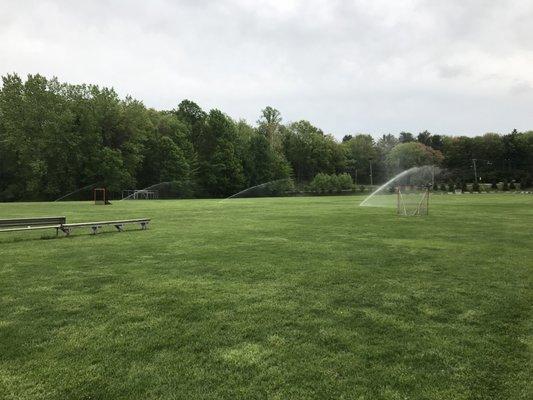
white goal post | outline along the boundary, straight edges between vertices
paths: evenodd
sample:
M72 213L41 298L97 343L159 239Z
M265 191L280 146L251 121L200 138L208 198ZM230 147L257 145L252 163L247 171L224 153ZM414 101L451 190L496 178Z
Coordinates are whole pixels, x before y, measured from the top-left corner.
M428 215L429 207L429 202L430 192L428 187L419 187L412 185L406 185L396 187L397 197L397 214L407 216Z

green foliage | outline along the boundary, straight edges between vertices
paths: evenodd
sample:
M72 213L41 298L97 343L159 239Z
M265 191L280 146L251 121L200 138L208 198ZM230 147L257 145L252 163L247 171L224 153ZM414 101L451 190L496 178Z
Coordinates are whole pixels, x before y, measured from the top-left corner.
M480 186L478 182L474 182L472 186L472 191L476 192L480 192Z
M192 130L196 127L202 124L205 119L206 119L207 115L197 104L189 100L183 100L178 106L177 110L174 111L174 113L180 120L189 125Z
M237 192L242 188L245 180L242 167L242 162L237 156L236 141L237 143L237 133L234 122L227 116L218 110L212 110L207 116L205 125L198 140L199 176L200 183L208 195L216 197L221 197L228 196Z
M375 144L374 139L369 135L364 135L360 134L342 143L344 149L346 160L346 164L348 171L354 175L357 170L358 182L370 183L370 163L374 164L374 173L379 159L379 151Z
M399 142L398 138L391 134L386 134L388 135L382 135L382 137L378 140L377 145L377 150L381 155L385 155L389 153Z
M117 191L124 187L129 187L133 184L132 179L124 165L124 161L119 150L115 150L108 147L102 149L100 156L99 171L98 177L110 191Z
M343 143L351 140L353 137L352 135L348 134L349 135L344 135L342 139L342 141Z
M454 183L452 182L450 182L448 186L448 191L453 193L454 192L456 188Z
M407 132L402 131L399 135L399 142L402 143L407 143L415 141L413 134L409 132Z
M181 193L185 197L190 197L194 194L195 186L193 167L196 161L193 146L189 139L189 132L186 124L177 118L175 114L169 113L165 114L152 112L150 116L152 125L150 131L146 134L142 143L142 161L137 175L140 187L147 187L162 182L173 182L173 186L180 189L175 191Z
M283 133L282 143L283 153L290 165L297 181L299 182L311 180L317 173L321 172L330 174L340 172L344 169L344 163L345 157L343 151L333 137L329 135L324 135L322 131L312 125L307 121L301 121L289 124Z
M442 162L443 158L442 154L438 151L418 142L408 142L404 143L401 143L395 146L386 156L386 161L389 167L398 171L408 169L415 166L432 165L438 165Z
M317 193L321 193L328 192L332 187L332 180L330 175L322 173L318 173L313 179L310 184L309 186L310 190Z
M445 183L441 183L440 188L441 191L446 192L447 190L446 184Z
M350 175L345 173L337 175L338 174L330 174L318 173L313 179L309 185L309 189L313 192L321 194L322 193L338 193L344 191L353 190L354 186L352 179Z
M419 133L417 137L417 141L427 146L431 146L432 141L432 137L431 133L426 130L426 131Z
M247 152L249 158L245 169L245 173L248 181L247 185L252 186L270 181L289 177L290 171L290 167L284 157L273 149L267 137L261 134L253 133L249 141Z
M337 174L338 186L341 191L352 190L354 189L354 183L351 176L347 173L343 173L338 175Z
M292 179L279 179L271 182L267 185L267 192L269 196L281 196L294 191L295 187L294 183Z
M281 144L280 129L281 131L281 123L282 119L279 111L272 107L268 106L262 110L261 118L257 121L258 123L258 132L266 138L268 143L269 143L270 147L278 149Z
M51 200L82 187L97 183L116 193L124 189L139 189L160 182L174 182L186 196L226 196L255 185L292 176L299 186L307 184L318 174L334 175L325 191L334 191L346 184L333 182L337 179L349 181L340 174L346 173L359 184L381 183L402 170L415 166L430 164L442 165L447 171L447 179L459 182L472 182L474 158L478 175L484 182L520 179L520 188L531 187L531 166L533 162L533 131L519 133L515 131L505 135L490 133L477 137L446 137L423 131L415 137L410 132L401 132L398 138L391 134L382 135L377 141L369 134L345 135L341 142L304 120L284 125L279 111L270 106L264 108L255 128L244 121L236 122L218 110L205 111L191 100L182 100L174 110L158 111L146 108L143 103L129 97L123 99L111 88L102 88L92 85L70 85L38 75L30 75L24 80L14 74L3 76L0 91L0 201L31 200Z
M515 182L513 181L511 181L509 185L509 189L511 190L515 190L516 188Z

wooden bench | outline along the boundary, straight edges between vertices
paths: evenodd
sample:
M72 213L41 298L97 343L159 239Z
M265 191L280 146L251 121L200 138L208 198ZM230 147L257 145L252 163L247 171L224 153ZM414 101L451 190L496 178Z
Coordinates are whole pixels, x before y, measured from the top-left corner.
M94 236L98 233L98 229L102 228L102 226L108 226L113 225L121 233L124 229L124 225L129 224L140 224L141 230L146 230L151 219L147 218L143 218L139 219L134 219L122 220L108 221L88 222L65 224L63 224L58 228L68 236L74 228L87 227L91 228L91 232Z
M91 229L92 234L97 234L98 230L103 226L108 226L113 225L120 232L124 231L124 226L128 224L140 224L142 230L146 230L151 219L147 218L122 220L91 222L74 223L66 224L66 217L62 216L63 217L48 217L28 218L6 219L0 219L0 232L8 232L43 229L56 229L56 237L61 229L68 237L74 228L87 227Z
M66 217L62 216L56 217L45 217L23 218L0 219L0 232L9 232L31 230L44 229L48 229L55 228L57 234L62 225L66 223Z

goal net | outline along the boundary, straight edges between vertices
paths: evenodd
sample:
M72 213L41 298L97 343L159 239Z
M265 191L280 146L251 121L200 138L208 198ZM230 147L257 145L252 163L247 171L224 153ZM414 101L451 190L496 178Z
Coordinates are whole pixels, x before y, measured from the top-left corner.
M397 186L397 211L398 215L410 216L423 215L428 215L429 197L429 187L420 187L412 185Z

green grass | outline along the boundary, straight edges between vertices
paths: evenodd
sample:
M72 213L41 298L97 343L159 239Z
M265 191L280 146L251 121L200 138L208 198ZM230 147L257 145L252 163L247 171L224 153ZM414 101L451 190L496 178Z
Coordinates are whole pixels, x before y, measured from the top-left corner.
M116 202L107 207L78 202L0 204L0 218L45 215L66 215L70 222L150 216L154 221L148 231L107 232L93 237L78 229L71 237L42 240L43 232L0 233L0 399L313 399L532 399L533 196L517 195L434 196L428 217L397 217L391 209L356 207L361 198L337 197L238 200L219 203L213 200Z

